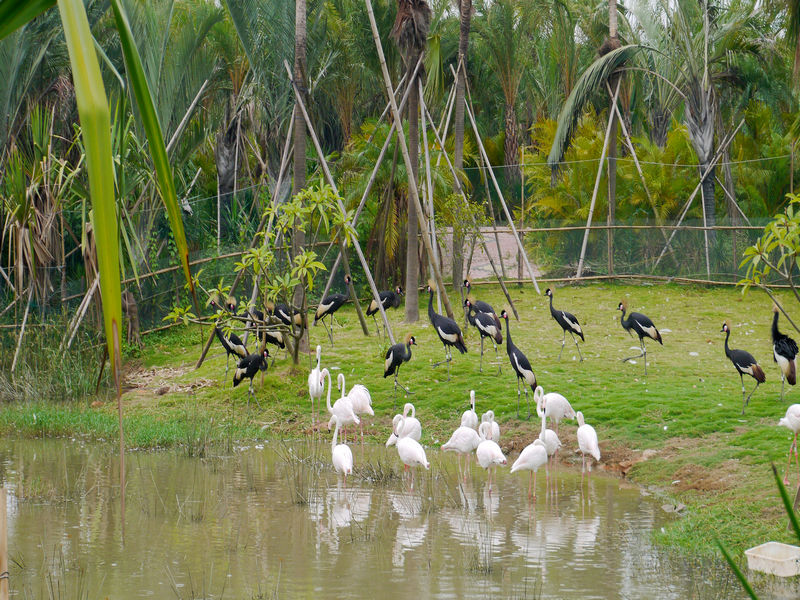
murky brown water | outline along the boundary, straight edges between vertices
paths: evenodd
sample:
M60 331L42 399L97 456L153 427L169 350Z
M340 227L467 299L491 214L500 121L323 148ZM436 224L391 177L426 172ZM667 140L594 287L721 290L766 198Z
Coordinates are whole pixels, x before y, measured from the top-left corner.
M9 539L12 595L17 598L230 598L234 599L335 597L342 598L509 598L727 598L740 596L723 565L712 562L699 563L671 557L654 548L648 535L669 519L656 501L617 479L595 476L582 488L579 472L560 472L557 498L547 501L541 476L538 501L532 507L527 500L527 478L499 470L495 491L489 496L483 470L474 468L466 484L459 487L454 458L429 450L432 472L418 475L416 492L410 493L399 478L401 466L393 448L353 449L360 472L341 489L329 465L330 445L272 443L238 450L231 456L206 459L188 458L179 451L129 453L126 528L123 544L117 480L118 463L113 447L72 441L0 441L0 477L9 490Z

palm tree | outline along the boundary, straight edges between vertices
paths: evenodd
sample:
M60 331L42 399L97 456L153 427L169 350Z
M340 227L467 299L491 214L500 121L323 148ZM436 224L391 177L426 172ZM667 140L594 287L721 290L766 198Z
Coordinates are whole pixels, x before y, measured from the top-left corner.
M467 55L472 13L472 0L458 0L459 12L459 34L458 61L460 68L457 73L455 97L454 132L454 167L457 173L463 170L464 128ZM456 232L456 227L453 231L453 259L452 263L453 275L453 286L455 290L459 290L463 279L463 255L462 250L464 242L464 235Z
M412 86L407 105L408 130L409 142L408 147L412 168L410 176L418 181L419 145L418 114L419 110L418 85L419 72L412 82L412 76L419 58L425 52L432 13L426 0L398 0L398 9L391 35L396 42L403 56L406 68L406 85ZM419 318L418 293L420 265L418 233L419 234L418 216L413 205L408 205L408 236L406 264L406 289L405 318L408 323L416 322Z
M481 19L476 22L476 29L479 34L485 57L496 77L503 93L504 103L504 161L506 165L517 165L519 161L518 123L516 113L516 106L519 89L532 51L529 27L530 8L513 0L497 0L488 4L484 2L480 8ZM518 181L521 174L521 168L517 166L504 169L508 181Z

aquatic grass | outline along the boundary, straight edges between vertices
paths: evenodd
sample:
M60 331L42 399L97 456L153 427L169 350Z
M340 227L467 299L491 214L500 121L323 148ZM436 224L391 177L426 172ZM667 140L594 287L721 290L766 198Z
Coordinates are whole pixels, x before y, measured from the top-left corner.
M293 503L302 506L306 506L319 496L321 472L325 466L323 462L323 444L307 439L305 442L291 444L281 441L277 444L275 450L281 461L288 491Z

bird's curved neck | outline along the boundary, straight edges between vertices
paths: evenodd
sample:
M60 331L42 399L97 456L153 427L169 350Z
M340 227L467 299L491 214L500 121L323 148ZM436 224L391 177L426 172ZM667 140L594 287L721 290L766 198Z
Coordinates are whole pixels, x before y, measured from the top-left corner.
M622 326L626 329L628 329L630 325L630 318L626 319L625 320L626 309L624 306L621 311L621 315L620 320Z
M327 404L327 410L332 413L331 396L331 392L332 384L330 372L326 372L326 374L328 385L326 404Z
M405 344L406 350L403 357L406 361L410 359L411 355L411 345L413 345L409 342Z
M506 329L507 333L506 337L507 347L510 347L512 344L512 342L510 334L510 326L509 321L511 320L507 317L505 318L506 324Z
M780 331L779 333L778 327L779 313L776 311L774 314L772 325L772 334L773 338L776 338L780 336Z
M542 410L541 419L541 426L540 439L541 437L543 442L546 429L546 416ZM537 413L538 411L538 405L537 407Z
M730 356L729 342L730 330L729 328L726 332L725 344L724 344L726 356Z
M337 418L336 422L333 436L331 445L333 449L334 448L336 447L337 443L339 428L339 422Z
M433 319L434 312L433 305L433 299L434 293L432 289L429 293L429 297L428 312L430 318Z
M550 295L549 296L549 304L551 313L555 313L555 309L553 307L553 298L552 294Z

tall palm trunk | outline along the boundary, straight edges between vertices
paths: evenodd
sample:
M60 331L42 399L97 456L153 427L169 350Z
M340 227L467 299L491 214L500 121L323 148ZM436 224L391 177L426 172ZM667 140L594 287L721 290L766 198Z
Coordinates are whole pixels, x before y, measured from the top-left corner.
M418 292L420 268L419 245L419 228L418 217L414 204L408 201L408 231L406 265L406 297L405 314L406 322L411 323L418 321L419 317ZM418 123L419 109L418 86L417 80L409 81L419 58L418 54L411 54L407 63L407 79L411 88L408 100L408 129L409 140L408 147L412 170L411 176L418 182L419 158L419 136Z
M419 106L418 89L418 79L424 75L418 72L417 78L411 78L417 62L425 50L431 18L431 11L426 0L398 0L398 10L391 34L401 51L405 60L407 76L407 85L411 86L408 101L409 140L408 147L412 171L408 176L418 180L419 150L418 111ZM407 240L405 317L407 322L415 322L419 319L418 292L420 267L418 225L418 216L413 205L408 203L408 236Z
M609 104L609 110L612 123L609 134L610 138L608 144L608 161L607 165L608 171L608 196L607 233L607 266L609 275L614 274L614 240L612 226L615 220L616 204L616 189L618 134L618 124L614 104L615 100L612 95ZM613 48L619 47L617 20L617 5L616 0L609 0L609 45ZM611 78L611 90L615 90L619 82L620 75L616 75Z
M713 96L713 90L710 86L697 80L689 91L685 109L685 116L691 142L698 158L700 174L708 172L701 185L703 207L707 226L712 227L716 226L715 215L715 168L709 169L714 153L715 114ZM709 245L713 248L715 241L715 231L709 229L708 234Z
M521 177L521 167L519 164L519 144L517 136L518 128L518 124L515 111L515 97L512 101L507 100L505 106L505 114L504 125L505 131L504 154L505 165L508 165L505 169L507 183L512 184L518 182Z
M307 44L306 0L296 0L295 31L295 41L294 84L299 87L305 103L307 95L307 66L306 62ZM306 184L306 126L301 110L297 108L294 114L294 140L292 196L303 190ZM302 251L305 241L305 235L302 230L298 229L292 233L292 253L295 257ZM294 345L293 360L297 365L300 351L308 351L307 329L303 328L299 343ZM296 307L305 302L305 297L302 284L295 288L293 302ZM307 314L306 307L302 306L303 315Z
M225 116L223 124L223 130L218 132L216 136L214 151L218 177L218 193L222 207L223 223L219 225L222 232L228 232L230 228L230 210L236 175L236 151L238 115L234 115L235 105L235 98L231 95L228 99L225 109Z
M458 59L461 64L461 68L458 72L455 95L454 138L454 166L457 173L463 168L463 157L466 77L467 55L472 13L472 0L460 0L459 4L460 14L460 26ZM463 255L464 235L460 227L453 227L453 251L452 255L453 285L455 291L459 291L463 280L463 272L464 268Z

